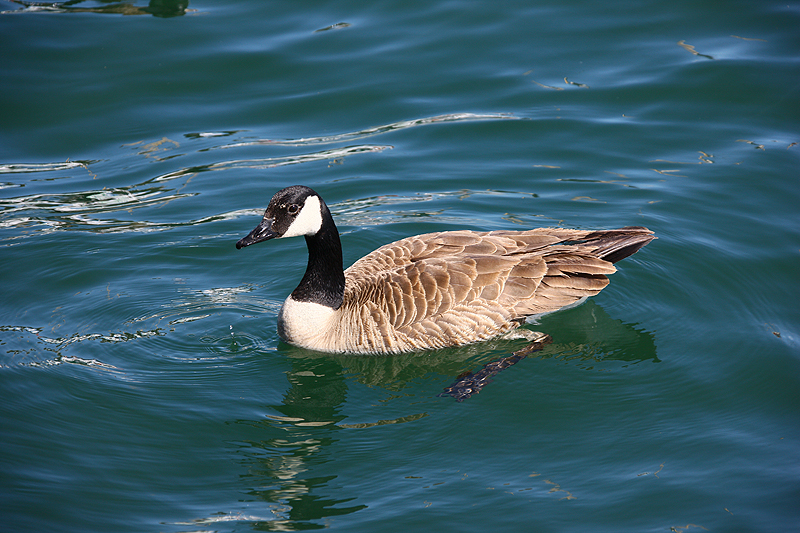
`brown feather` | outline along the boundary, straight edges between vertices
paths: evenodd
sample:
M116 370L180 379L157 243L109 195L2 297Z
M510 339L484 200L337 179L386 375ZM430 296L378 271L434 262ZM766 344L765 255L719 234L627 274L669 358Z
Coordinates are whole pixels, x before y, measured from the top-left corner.
M606 276L616 271L613 263L637 251L655 237L646 228L630 227L614 230L593 232L558 228L542 228L520 232L505 231L485 232L457 231L418 235L385 245L359 260L345 271L346 285L337 335L357 342L331 340L329 348L333 351L391 352L459 345L486 339L517 327L526 316L554 311L596 294L609 283ZM359 310L368 304L370 311L362 314Z

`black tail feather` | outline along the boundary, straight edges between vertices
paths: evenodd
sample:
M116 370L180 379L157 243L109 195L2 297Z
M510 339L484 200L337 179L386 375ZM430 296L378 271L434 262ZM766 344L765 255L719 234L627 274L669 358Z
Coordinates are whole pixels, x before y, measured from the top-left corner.
M587 242L595 241L596 252L599 257L609 262L614 263L626 258L635 253L650 242L656 238L651 231L643 227L631 226L613 230L595 232L586 237Z

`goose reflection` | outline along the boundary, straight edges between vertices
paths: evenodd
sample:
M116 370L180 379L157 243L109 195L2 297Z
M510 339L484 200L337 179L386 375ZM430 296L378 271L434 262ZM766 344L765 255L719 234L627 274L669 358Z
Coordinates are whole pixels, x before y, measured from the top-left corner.
M446 384L465 371L475 370L524 346L525 341L497 341L425 353L370 357L323 354L281 344L279 349L292 367L287 373L288 386L280 404L266 406L272 413L259 420L240 420L236 422L249 426L251 438L237 450L248 472L241 480L248 495L265 503L273 510L275 521L251 523L255 529L295 530L322 526L327 518L358 512L367 506L358 503L359 493L346 491L338 477L342 467L337 462L342 454L342 431L367 430L381 425L411 423L428 416L425 405L448 400L437 397ZM630 324L612 318L595 302L589 301L579 307L562 313L569 316L546 318L547 329L556 340L526 359L554 359L577 365L589 371L618 363L617 368L648 361L659 362L653 334ZM384 390L389 394L392 406L407 411L392 419L350 420L346 413L348 393L355 383ZM393 398L409 398L405 405ZM493 389L490 385L482 394L490 394ZM514 373L518 366L504 371ZM413 387L419 392L408 394ZM384 404L377 409L386 412Z

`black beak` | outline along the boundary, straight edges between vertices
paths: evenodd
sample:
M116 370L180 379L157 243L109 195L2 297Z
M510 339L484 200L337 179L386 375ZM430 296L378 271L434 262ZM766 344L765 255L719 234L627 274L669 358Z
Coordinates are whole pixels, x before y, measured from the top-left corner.
M272 230L273 219L268 218L264 218L259 225L246 236L238 241L235 248L239 249L260 242L274 238L280 235Z

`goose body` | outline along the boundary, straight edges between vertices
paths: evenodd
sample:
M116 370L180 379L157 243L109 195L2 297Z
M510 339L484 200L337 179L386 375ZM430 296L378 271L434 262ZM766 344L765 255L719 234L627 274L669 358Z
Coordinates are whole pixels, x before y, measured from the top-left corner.
M587 231L558 228L541 228L524 231L449 231L412 236L380 247L343 270L341 245L337 229L327 206L317 193L305 186L292 186L277 192L270 202L260 224L236 244L237 249L272 238L305 235L310 256L304 278L283 304L278 321L278 334L288 343L319 351L373 354L415 351L467 344L489 339L519 327L526 318L566 308L600 292L609 283L607 275L616 271L613 263L634 253L655 238L650 230L639 226L603 231Z

